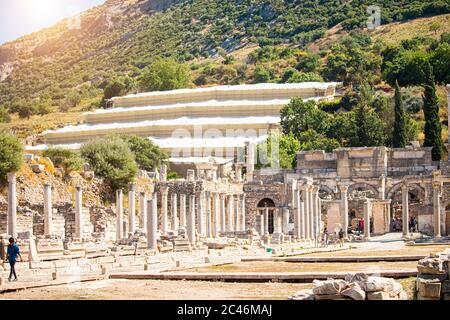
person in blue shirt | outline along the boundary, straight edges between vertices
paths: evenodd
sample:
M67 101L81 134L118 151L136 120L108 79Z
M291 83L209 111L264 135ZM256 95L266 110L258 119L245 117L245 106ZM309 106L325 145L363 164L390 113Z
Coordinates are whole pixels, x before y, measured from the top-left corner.
M15 242L15 238L10 238L9 240L9 244L7 248L7 255L6 259L9 261L10 267L10 274L8 280L12 282L12 277L14 274L14 281L17 281L17 277L15 269L15 265L18 257L20 258L21 262L23 262L23 260L20 254L20 250L18 246Z

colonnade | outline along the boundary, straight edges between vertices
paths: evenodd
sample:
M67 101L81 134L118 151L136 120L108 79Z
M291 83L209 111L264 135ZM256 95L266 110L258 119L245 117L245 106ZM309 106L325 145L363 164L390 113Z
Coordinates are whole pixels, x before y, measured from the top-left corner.
M313 182L309 180L305 183L301 183L294 180L293 185L293 197L294 237L301 241L310 241L319 239L322 231L321 202L319 195L319 187L313 184Z

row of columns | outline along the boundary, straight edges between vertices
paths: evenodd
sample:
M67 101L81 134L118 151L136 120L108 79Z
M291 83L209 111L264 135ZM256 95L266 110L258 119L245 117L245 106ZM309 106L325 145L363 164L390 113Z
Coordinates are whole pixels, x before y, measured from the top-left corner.
M301 185L294 181L293 188L294 226L294 233L296 238L300 240L310 240L319 239L320 237L322 221L321 216L321 201L319 195L319 187L313 185L311 181L309 181L305 184Z
M245 231L246 222L245 217L245 196L235 196L212 192L201 192L196 195L190 195L180 194L180 214L178 218L177 194L172 194L171 198L172 218L171 216L172 228L174 231L180 228L186 228L187 236L192 246L195 247L197 234L203 237L216 238L219 236L219 231L224 232ZM148 245L149 249L156 249L156 241L158 226L157 214L158 206L158 193L153 193L150 199L147 200L147 223ZM161 188L161 233L166 235L169 230L167 204L168 198L168 187ZM189 200L188 212L186 215L186 200L187 196ZM141 199L145 198L141 195Z

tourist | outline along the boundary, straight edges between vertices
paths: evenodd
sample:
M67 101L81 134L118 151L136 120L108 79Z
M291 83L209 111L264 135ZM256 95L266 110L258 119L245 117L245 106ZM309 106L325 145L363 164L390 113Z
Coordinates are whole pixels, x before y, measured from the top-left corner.
M390 225L390 232L395 232L396 230L396 222L395 218L392 218Z
M8 280L12 282L12 277L14 274L14 281L17 281L17 277L15 269L15 265L17 260L17 255L20 259L22 263L23 262L18 245L15 243L15 239L14 238L10 238L9 240L9 244L7 248L7 254L6 261L7 259L10 265L10 274Z
M409 227L411 232L415 232L419 231L417 229L417 221L415 217L416 216L412 216L410 220Z
M344 239L344 232L342 228L341 228L338 235L339 235L339 241L340 247L343 247Z
M327 228L324 228L322 236L322 245L323 247L327 247L328 243L328 232Z

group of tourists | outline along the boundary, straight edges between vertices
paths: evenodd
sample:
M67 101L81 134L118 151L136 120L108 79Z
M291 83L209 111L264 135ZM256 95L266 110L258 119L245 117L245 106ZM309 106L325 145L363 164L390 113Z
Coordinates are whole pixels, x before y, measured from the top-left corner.
M394 217L391 221L390 228L390 232L401 232L403 228L403 222L402 218L396 217ZM418 232L418 222L415 216L411 216L408 224L409 232Z
M329 233L327 228L325 227L322 234L322 247L327 247L329 243ZM338 240L339 238L339 243L340 247L343 247L344 243L344 230L341 228L337 234Z

